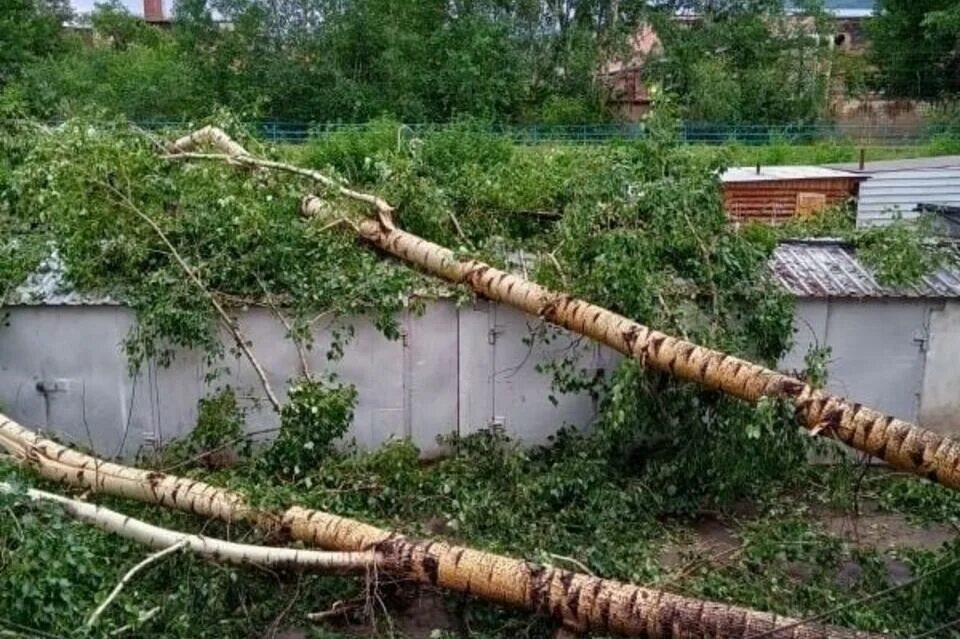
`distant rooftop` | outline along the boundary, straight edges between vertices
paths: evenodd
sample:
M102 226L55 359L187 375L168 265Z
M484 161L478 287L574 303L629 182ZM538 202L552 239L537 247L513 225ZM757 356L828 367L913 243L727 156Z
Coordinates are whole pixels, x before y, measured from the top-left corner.
M795 165L791 166L761 166L758 173L757 167L733 167L725 171L721 176L721 182L726 183L774 181L789 180L814 179L859 178L863 176L853 172L818 166Z
M826 0L824 4L825 10L838 18L845 19L858 19L871 17L875 12L874 0ZM793 10L795 7L795 3L789 2L787 4L788 10Z
M923 169L954 168L960 167L960 155L947 155L942 156L867 162L862 170L859 167L859 163L846 163L825 165L829 168L862 173Z

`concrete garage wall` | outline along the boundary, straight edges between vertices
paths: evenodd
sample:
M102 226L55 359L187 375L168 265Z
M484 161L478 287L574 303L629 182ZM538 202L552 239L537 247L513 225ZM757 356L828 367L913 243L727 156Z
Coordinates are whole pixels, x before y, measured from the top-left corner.
M920 410L920 419L923 424L939 432L960 435L960 303L952 301L945 304L943 308L935 310L930 314L930 340L928 349Z
M923 422L920 409L925 377L930 375L926 362L943 340L930 337L930 318L944 303L927 299L877 299L866 301L847 299L802 299L797 301L794 325L796 333L794 346L781 363L782 370L799 371L804 369L804 357L812 346L830 346L831 354L828 364L828 390L904 419ZM959 370L949 375L957 381ZM952 400L955 407L958 398Z
M561 425L589 426L597 410L587 395L560 395L557 406L549 401L551 377L536 370L538 364L575 352L583 369L609 368L614 357L592 343L574 342L568 334L552 331L558 338L530 345L524 341L540 323L512 309L484 302L459 308L450 301L429 304L423 316L407 313L399 318L404 338L394 341L386 339L363 317L352 323L356 331L341 360L328 363L326 355L334 326L318 326L309 359L313 371L333 370L358 388L359 400L350 437L363 447L376 447L392 437L410 437L428 456L440 452L437 436L495 427L531 443L541 443ZM132 377L120 345L134 322L133 314L120 306L20 306L7 308L9 326L0 329L0 405L13 418L27 425L42 427L107 455L131 455L141 448L158 445L186 432L196 421L198 400L227 383L242 397L251 431L274 426L278 419L264 402L258 381L247 361L228 357L229 374L219 377L211 387L205 380L210 370L199 352L180 352L169 369L149 364ZM278 393L299 375L299 359L281 324L267 310L255 309L241 315L239 322Z
M332 370L357 387L360 396L350 437L363 447L376 447L392 437L410 437L428 457L440 453L437 436L494 427L530 443L542 443L564 423L589 428L598 408L587 395L557 395L558 405L551 403L551 376L536 371L539 364L574 354L587 374L615 367L617 355L586 340L574 340L565 332L549 328L550 340L528 343L532 332L544 329L539 321L510 308L484 302L458 307L448 300L429 304L423 316L407 313L399 318L403 339L388 341L364 318L353 323L356 333L341 360L331 363L325 356L335 325L317 326L310 362L314 371ZM0 407L17 421L58 433L61 437L109 455L130 455L183 434L196 423L198 400L226 383L237 390L247 411L251 431L277 425L277 418L263 401L259 382L247 362L228 357L229 373L207 384L208 367L200 353L180 352L169 369L150 364L131 377L120 345L135 321L131 312L119 306L24 306L7 308L9 325L0 329ZM852 300L801 299L797 301L795 344L779 365L787 372L803 370L805 354L812 345L830 345L832 352L828 368L830 390L876 408L945 432L960 433L958 380L960 371L960 303L918 299ZM281 324L266 310L251 310L239 318L276 390L280 393L299 372L299 359Z

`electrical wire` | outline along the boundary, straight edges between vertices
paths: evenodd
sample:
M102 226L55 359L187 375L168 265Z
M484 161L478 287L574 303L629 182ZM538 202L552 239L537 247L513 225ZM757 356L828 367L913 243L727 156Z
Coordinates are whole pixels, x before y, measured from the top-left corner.
M884 597L895 592L912 586L935 575L943 572L960 564L960 558L956 558L941 566L898 585L892 586L854 601L843 604L819 614L796 621L792 623L753 635L749 635L746 639L760 639L780 634L784 631L804 625L822 621L837 613ZM960 622L956 619L954 623Z
M911 636L909 639L926 639L938 633L956 626L960 626L960 617L951 621L936 627L923 633Z

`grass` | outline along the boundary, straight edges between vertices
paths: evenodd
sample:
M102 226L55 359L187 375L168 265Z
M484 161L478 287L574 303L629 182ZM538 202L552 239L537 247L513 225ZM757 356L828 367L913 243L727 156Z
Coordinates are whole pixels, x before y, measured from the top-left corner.
M422 466L409 445L394 444L374 453L356 453L331 461L311 475L311 482L292 484L260 476L246 465L215 473L195 468L191 474L260 493L267 501L315 506L420 535L444 538L496 551L569 567L573 561L597 573L690 595L801 617L827 612L825 622L909 638L960 615L960 544L916 544L915 526L936 525L940 535L960 518L960 494L919 480L847 463L806 468L799 477L771 487L763 496L682 518L644 515L640 507L649 488L631 485L586 487L570 508L547 504L535 492L564 474L543 477L542 460L514 448L468 450L464 456ZM444 596L417 589L386 587L375 617L315 626L306 621L307 613L328 608L334 601L363 596L362 584L352 580L262 573L255 570L227 569L180 555L139 576L104 617L103 636L131 623L137 636L267 636L283 628L306 629L307 637L345 637L375 622L374 637L549 637L551 624L456 595ZM1 630L4 619L58 636L70 636L62 621L92 610L124 570L150 552L47 512L38 514L9 497L0 508L0 585L15 599L0 597ZM256 541L255 531L203 522L184 514L113 498L100 501L128 514L173 527ZM866 531L877 512L896 517L899 531L884 532L882 545L865 544L828 526L830 513L854 513L859 509L868 511L858 522ZM921 574L932 576L867 602L861 600ZM34 485L44 483L9 466L3 473ZM623 498L628 508L609 503L617 493L637 493ZM68 600L56 593L69 586ZM154 607L161 611L143 620Z

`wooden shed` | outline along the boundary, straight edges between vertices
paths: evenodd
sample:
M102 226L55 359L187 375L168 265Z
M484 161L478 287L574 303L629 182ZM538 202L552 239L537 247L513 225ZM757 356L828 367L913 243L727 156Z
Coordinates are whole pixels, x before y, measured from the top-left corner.
M858 195L859 183L867 177L853 172L814 166L777 166L773 167L737 167L729 169L722 174L721 178L726 210L734 221L752 221L770 223L781 223L796 217L801 217L818 212L828 206L841 205Z

